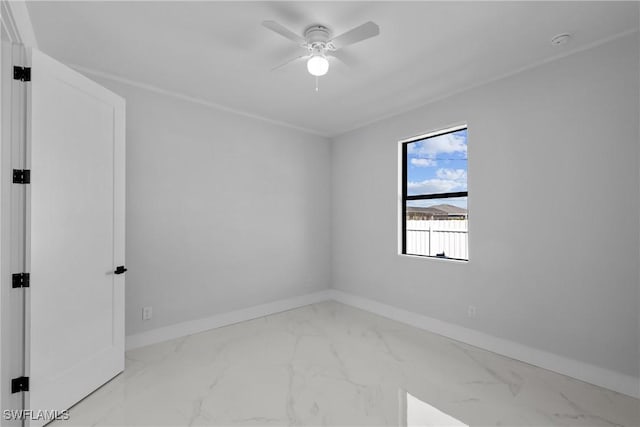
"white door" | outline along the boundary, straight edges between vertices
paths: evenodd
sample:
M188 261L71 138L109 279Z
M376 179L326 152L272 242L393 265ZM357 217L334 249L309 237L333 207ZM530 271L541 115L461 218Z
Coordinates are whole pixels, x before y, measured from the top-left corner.
M113 274L117 266L124 266L124 240L125 104L123 99L73 70L34 49L31 53L31 80L28 96L27 129L30 133L27 146L31 173L27 210L27 235L30 278L29 299L26 318L28 366L30 381L27 408L34 410L66 410L124 369L124 274ZM40 425L44 422L34 421L30 425Z

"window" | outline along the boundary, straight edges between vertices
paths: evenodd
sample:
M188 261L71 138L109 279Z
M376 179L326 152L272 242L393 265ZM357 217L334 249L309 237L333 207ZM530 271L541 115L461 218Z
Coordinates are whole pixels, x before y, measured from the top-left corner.
M467 126L460 126L401 142L401 155L402 169L401 182L402 192L401 209L402 233L401 254L461 260L468 260L467 153Z

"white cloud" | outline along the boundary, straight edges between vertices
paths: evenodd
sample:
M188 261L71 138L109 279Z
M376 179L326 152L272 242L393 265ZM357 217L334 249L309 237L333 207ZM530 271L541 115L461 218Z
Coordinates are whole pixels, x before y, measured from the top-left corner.
M451 133L429 138L425 140L408 144L407 149L408 153L423 157L434 157L440 154L467 153L466 137L452 133Z
M407 187L409 194L428 194L443 193L459 191L465 191L467 188L467 175L465 169L453 169L441 168L436 171L436 178L433 178L417 182L408 182Z
M463 191L464 186L458 181L435 178L433 179L429 179L419 182L408 182L407 187L409 194L425 194L444 193L458 191Z
M422 158L411 158L411 164L418 167L432 167L437 165L437 163L434 159Z
M441 168L437 170L436 175L437 177L445 180L462 181L466 181L467 177L466 171L463 169L455 169Z

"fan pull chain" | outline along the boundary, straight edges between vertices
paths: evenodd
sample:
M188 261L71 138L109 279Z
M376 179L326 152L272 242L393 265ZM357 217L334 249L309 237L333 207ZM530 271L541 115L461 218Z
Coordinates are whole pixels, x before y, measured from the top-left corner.
M315 91L317 92L319 91L318 84L319 77L317 75L315 78Z

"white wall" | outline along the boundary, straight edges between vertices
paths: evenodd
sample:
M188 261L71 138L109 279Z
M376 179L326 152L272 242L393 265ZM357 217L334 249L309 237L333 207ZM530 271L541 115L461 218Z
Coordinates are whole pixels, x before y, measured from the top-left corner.
M199 105L113 81L89 76L127 99L127 217L126 262L128 268L126 286L126 329L127 335L329 288L330 275L330 144L327 139L257 120ZM141 321L142 306L153 306L153 319Z
M584 51L334 138L332 150L332 282L334 288L630 376L639 376L639 223L639 87L638 33L589 50ZM469 125L469 263L397 256L398 186L398 140L462 122ZM467 318L467 305L477 306L477 318Z

